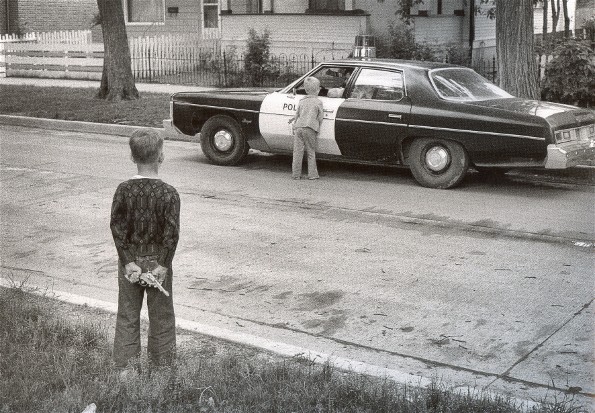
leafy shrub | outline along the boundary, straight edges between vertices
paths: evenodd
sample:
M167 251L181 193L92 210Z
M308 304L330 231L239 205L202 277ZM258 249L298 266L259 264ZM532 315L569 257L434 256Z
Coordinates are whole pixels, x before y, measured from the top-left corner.
M544 79L542 84L541 97L545 100L587 107L595 107L595 52L589 47L588 43L573 39L568 39L558 45L554 51L553 58L546 66Z
M471 59L470 50L468 46L463 46L459 44L450 44L445 47L444 54L446 62L453 64L465 66L471 66Z
M377 56L379 57L412 60L432 61L436 59L435 53L430 46L424 43L416 43L412 28L403 24L393 23L389 23L388 32L388 36L384 38L380 38L377 49Z
M247 43L247 52L244 59L244 67L250 86L262 86L265 78L274 75L275 69L271 63L270 54L270 32L265 29L263 33L259 35L252 27L249 31Z

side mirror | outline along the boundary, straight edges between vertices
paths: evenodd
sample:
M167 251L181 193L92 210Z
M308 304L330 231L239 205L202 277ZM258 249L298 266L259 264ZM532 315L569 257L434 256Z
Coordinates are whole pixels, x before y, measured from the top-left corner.
M292 92L295 97L296 93L296 88L293 88L292 91Z

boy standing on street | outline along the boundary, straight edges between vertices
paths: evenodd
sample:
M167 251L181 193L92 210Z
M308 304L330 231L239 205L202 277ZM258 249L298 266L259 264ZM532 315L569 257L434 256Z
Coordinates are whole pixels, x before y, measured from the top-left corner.
M324 113L322 103L318 96L320 89L320 83L318 79L314 77L307 77L304 81L304 88L307 95L299 101L295 117L289 120L289 123L295 122L293 126L294 134L294 140L292 170L292 175L293 179L301 179L302 164L304 149L306 150L308 167L308 179L312 180L319 179L315 154L317 137L319 132Z
M132 160L137 166L138 174L119 185L113 198L110 225L119 260L118 283L119 295L113 358L118 368L126 368L129 362L141 354L140 327L140 314L144 296L146 292L149 318L148 346L147 350L150 362L155 365L169 365L173 360L176 343L175 318L172 294L172 263L179 237L180 199L176 189L158 178L158 171L163 159L163 139L158 132L146 128L134 131L129 141ZM157 288L160 283L161 290Z

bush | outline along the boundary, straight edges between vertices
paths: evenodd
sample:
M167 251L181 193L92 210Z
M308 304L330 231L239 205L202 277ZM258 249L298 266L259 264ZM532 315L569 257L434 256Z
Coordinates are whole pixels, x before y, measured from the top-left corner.
M471 59L470 50L468 46L464 46L457 44L450 44L446 45L446 49L444 52L446 62L453 64L471 67Z
M249 31L247 43L247 52L245 56L244 66L248 81L251 86L262 86L265 78L275 75L275 69L270 60L270 33L267 29L260 36L252 27Z
M409 27L405 25L393 22L389 24L388 33L388 37L380 39L377 50L378 57L412 60L432 61L437 59L431 47L424 43L417 43L414 37L413 30Z
M574 39L568 39L558 45L554 51L553 58L546 66L544 79L542 83L541 98L544 100L569 104L585 107L595 107L595 52L590 48L588 43Z

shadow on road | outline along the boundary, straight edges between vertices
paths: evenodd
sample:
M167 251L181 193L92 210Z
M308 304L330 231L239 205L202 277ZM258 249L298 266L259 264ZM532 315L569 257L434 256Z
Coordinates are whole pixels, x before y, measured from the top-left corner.
M513 169L503 174L483 174L470 167L469 172L460 186L457 190L485 192L502 191L508 193L512 190L526 190L527 188L549 190L567 190L591 192L595 183L595 168L583 167L576 167L563 170L549 170L536 168L524 169ZM319 171L322 177L335 178L345 178L356 181L385 182L393 182L406 185L417 186L408 168L400 166L382 166L333 160L319 159L318 164ZM291 173L291 155L286 155L251 152L244 163L236 167L248 170L268 170L272 173ZM205 164L210 164L207 158L199 154L192 154L187 160Z

